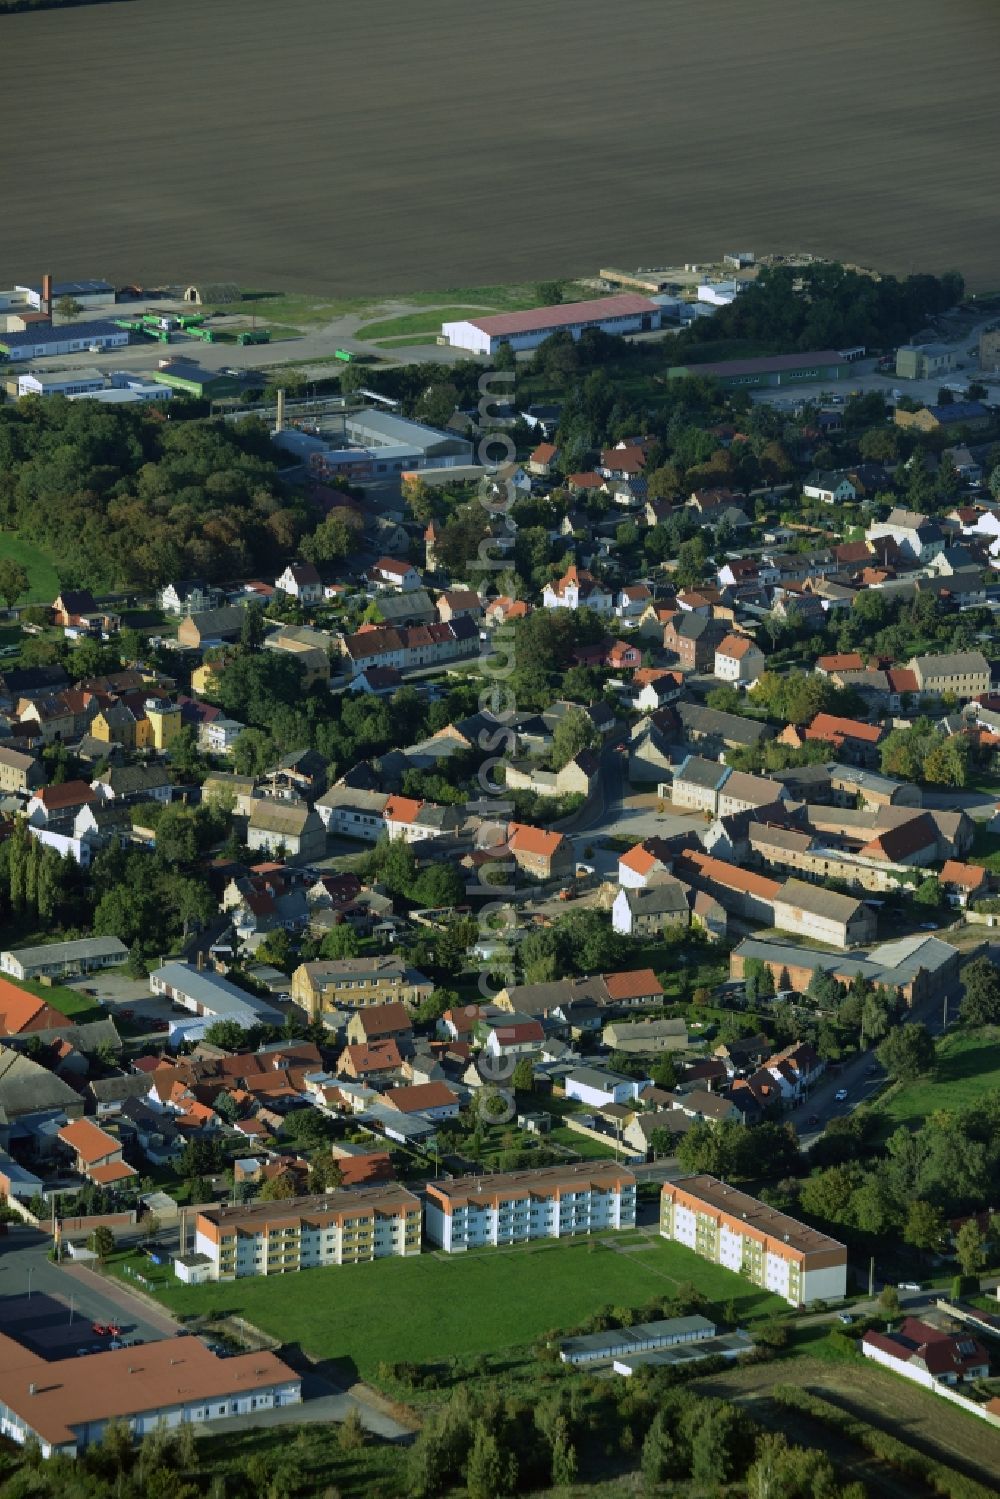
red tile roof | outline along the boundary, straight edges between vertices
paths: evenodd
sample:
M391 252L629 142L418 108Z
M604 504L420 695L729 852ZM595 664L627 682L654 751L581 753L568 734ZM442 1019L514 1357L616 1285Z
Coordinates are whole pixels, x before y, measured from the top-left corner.
M662 996L664 991L651 968L631 970L608 974L602 976L610 998L614 1001L625 1001L631 999L640 999L652 996Z
M391 1089L383 1095L383 1101L391 1107L402 1113L414 1113L431 1108L437 1108L459 1103L456 1094L444 1082L429 1082Z
M612 318L660 312L658 306L646 297L636 294L626 293L599 299L537 308L518 312L504 313L468 320L470 325L494 337L527 333L547 328L556 329L584 322L602 321Z
M854 740L873 745L877 745L885 734L884 726L865 723L821 712L817 714L807 729L807 739L829 740L835 743L840 739Z

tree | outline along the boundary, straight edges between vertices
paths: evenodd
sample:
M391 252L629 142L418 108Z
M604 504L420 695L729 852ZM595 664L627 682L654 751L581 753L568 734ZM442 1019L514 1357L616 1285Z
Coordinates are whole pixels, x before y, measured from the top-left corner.
M457 868L451 863L438 862L431 864L421 872L413 882L409 894L418 904L430 908L450 908L461 902L465 891L465 883Z
M945 1236L945 1220L939 1208L922 1199L915 1199L910 1203L903 1232L904 1241L921 1250L934 1251L940 1249Z
M365 1445L367 1438L367 1433L361 1420L359 1408L352 1404L340 1425L338 1433L338 1446L342 1451L350 1453L358 1451Z
M512 1491L516 1477L516 1460L512 1454L505 1460L493 1431L481 1420L476 1426L466 1472L466 1487L469 1499L495 1499Z
M115 1240L114 1235L110 1228L105 1225L98 1225L92 1232L88 1239L88 1249L97 1256L98 1260L102 1263L106 1261L115 1250Z
M900 1311L900 1303L897 1288L891 1285L885 1285L879 1295L878 1302L881 1313L890 1318L898 1316Z
M935 1059L933 1040L924 1023L902 1024L891 1031L877 1049L876 1056L891 1078L902 1081L909 1081L933 1071Z
M245 608L241 624L240 643L243 649L251 653L258 651L262 645L265 631L263 610L260 606L249 605Z
M707 550L703 538L699 535L682 543L678 550L677 563L674 573L674 580L681 589L693 587L704 579L707 563Z
M922 880L913 893L913 899L915 903L928 909L936 910L941 906L942 894L939 880L934 876L928 876Z
M297 1190L291 1173L286 1170L264 1182L259 1193L260 1200L269 1201L279 1201L288 1200L297 1196Z
M653 1491L666 1480L676 1476L679 1466L676 1440L674 1435L675 1413L661 1410L655 1415L643 1444L641 1463L643 1477L647 1491Z
M274 744L269 735L261 729L247 728L239 734L232 746L232 761L234 769L239 775L257 776L263 773L274 761Z
M360 956L361 947L360 940L355 930L347 921L336 924L325 936L320 944L319 955L322 959L336 960Z
M26 569L11 558L1 558L0 563L0 595L8 609L12 608L17 599L27 592L30 581Z
M520 1057L516 1063L511 1082L515 1093L532 1093L534 1086L534 1069L529 1057Z
M84 305L71 295L63 295L55 302L55 311L65 320L72 321L79 317L85 310Z
M989 959L984 957L975 960L964 969L964 993L960 1008L960 1016L963 1023L974 1026L1000 1023L1000 973Z
M553 770L559 771L585 749L595 748L599 741L599 732L589 715L581 709L572 709L559 720L553 732L551 762Z
M955 1254L964 1275L978 1275L985 1266L986 1262L984 1251L985 1238L975 1218L968 1218L960 1227L954 1239Z
M336 1157L320 1155L312 1161L308 1182L309 1193L321 1194L329 1190L339 1190L343 1185L343 1171Z
M244 1030L235 1020L227 1020L223 1019L215 1022L205 1030L205 1041L209 1044L228 1052L239 1052L244 1044Z
M675 1088L677 1084L676 1066L673 1057L670 1053L665 1053L657 1058L651 1069L651 1078L656 1087L669 1091Z

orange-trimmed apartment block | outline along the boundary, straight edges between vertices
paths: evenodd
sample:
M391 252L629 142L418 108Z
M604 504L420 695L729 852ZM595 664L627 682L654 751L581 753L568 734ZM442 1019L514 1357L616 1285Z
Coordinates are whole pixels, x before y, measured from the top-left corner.
M418 1197L395 1183L279 1201L256 1202L240 1206L222 1206L199 1213L195 1225L195 1253L208 1259L204 1279L227 1280L249 1276L283 1274L322 1265L347 1265L389 1256L409 1256L421 1253L421 1206Z
M428 1239L448 1252L460 1252L483 1245L503 1245L632 1227L636 1220L636 1180L632 1171L611 1161L598 1161L477 1177L429 1182L426 1188L426 1226Z
M664 1184L661 1193L660 1235L689 1247L702 1257L738 1274L796 1306L804 1306L818 1299L835 1300L846 1295L847 1249L843 1244L711 1176L695 1175Z

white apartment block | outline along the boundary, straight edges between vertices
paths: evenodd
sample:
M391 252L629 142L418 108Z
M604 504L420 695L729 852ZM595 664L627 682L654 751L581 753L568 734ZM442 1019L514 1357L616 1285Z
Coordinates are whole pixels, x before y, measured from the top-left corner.
M738 1274L796 1306L805 1306L818 1299L837 1300L846 1295L847 1250L844 1245L709 1175L699 1175L664 1184L661 1195L660 1235L687 1246L700 1256Z
M497 1246L634 1227L636 1219L636 1180L631 1170L609 1161L550 1167L491 1176L427 1183L426 1230L428 1239L451 1254L486 1245Z
M421 1253L421 1206L418 1198L401 1186L390 1184L372 1188L332 1192L317 1196L212 1209L197 1216L194 1251L210 1260L207 1279L228 1280L254 1275L284 1274L318 1266L354 1264L388 1256L409 1256Z

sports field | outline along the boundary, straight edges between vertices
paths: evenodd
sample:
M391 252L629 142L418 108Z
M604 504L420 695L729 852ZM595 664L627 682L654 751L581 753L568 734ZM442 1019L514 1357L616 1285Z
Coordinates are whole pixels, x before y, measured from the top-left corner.
M373 1377L380 1362L436 1360L446 1349L449 1355L485 1353L526 1345L548 1331L576 1326L605 1305L637 1306L674 1294L682 1283L693 1284L722 1308L732 1298L740 1322L789 1310L785 1303L722 1268L707 1263L682 1246L654 1238L642 1244L626 1233L617 1249L586 1239L451 1256L429 1252L407 1260L385 1259L368 1264L314 1269L282 1277L253 1277L221 1284L185 1288L175 1281L162 1295L170 1310L181 1315L238 1314L283 1341L296 1342L315 1356L351 1360L363 1376Z
M986 1092L1000 1091L1000 1027L986 1027L967 1032L955 1031L938 1044L936 1069L933 1076L906 1084L895 1091L890 1090L875 1106L878 1113L886 1117L887 1132L901 1124L915 1129L930 1114L938 1110L957 1111L975 1104Z
M1000 113L995 106L997 8L983 0L913 0L895 4L709 0L627 0L612 9L596 0L509 0L474 6L463 0L383 0L376 10L321 0L137 0L0 17L0 55L18 60L4 71L4 104L10 121L30 120L30 160L9 151L0 172L0 197L17 208L3 216L0 285L51 271L64 278L104 275L120 283L225 280L327 296L379 295L596 273L602 264L649 265L703 260L730 250L809 250L905 272L960 267L978 289L997 288L997 199L992 164L1000 155Z

